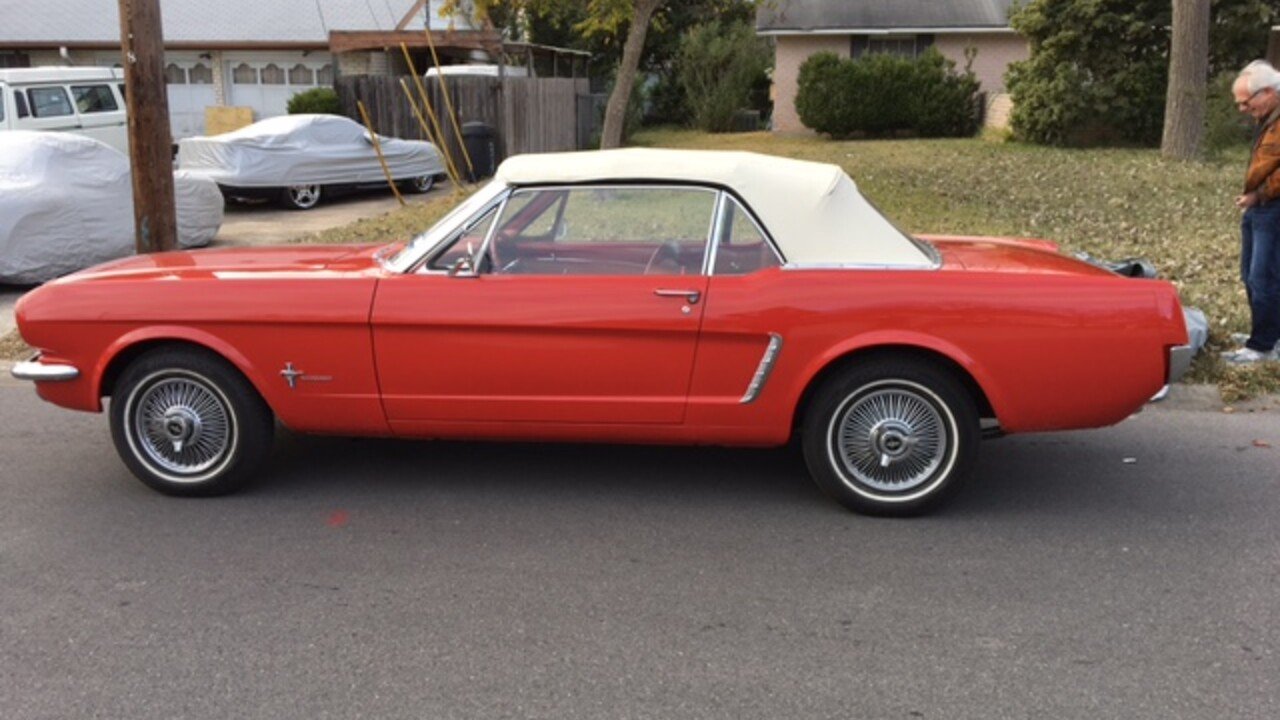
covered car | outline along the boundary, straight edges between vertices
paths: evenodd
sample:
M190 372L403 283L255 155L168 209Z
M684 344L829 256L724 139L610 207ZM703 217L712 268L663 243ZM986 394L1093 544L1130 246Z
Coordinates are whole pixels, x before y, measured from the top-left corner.
M96 140L73 134L32 131L0 132L0 283L35 284L112 259L134 254L136 241L130 161L123 153ZM216 235L223 220L223 202L215 183L179 172L175 174L175 199L177 214L177 242L180 249L206 246Z
M298 432L426 438L780 446L799 436L809 471L819 486L849 508L880 515L926 511L954 491L973 466L981 437L1102 426L1122 421L1185 371L1191 357L1179 299L1170 282L1126 278L1059 253L1051 241L978 237L911 237L881 215L840 167L744 153L634 149L515 157L503 163L495 179L410 243L381 246L254 248L168 254L115 262L61 280L25 295L15 308L20 331L40 356L13 369L47 400L68 408L99 412L109 395L112 433L123 462L144 482L166 494L195 495L226 493L248 482L269 451L275 421Z
M185 171L215 181L228 198L273 198L292 209L310 209L325 197L361 188L386 187L386 177L368 130L347 117L323 114L304 114L273 117L225 134L179 140L178 166ZM445 171L439 151L431 142L391 138L378 135L378 141L392 179L411 192L426 193Z

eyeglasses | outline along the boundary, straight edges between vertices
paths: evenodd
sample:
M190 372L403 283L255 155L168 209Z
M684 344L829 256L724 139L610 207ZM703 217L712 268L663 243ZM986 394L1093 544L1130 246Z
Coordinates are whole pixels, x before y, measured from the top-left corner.
M1239 110L1247 109L1250 103L1262 92L1268 88L1263 87L1254 92L1244 101L1237 101L1236 105Z

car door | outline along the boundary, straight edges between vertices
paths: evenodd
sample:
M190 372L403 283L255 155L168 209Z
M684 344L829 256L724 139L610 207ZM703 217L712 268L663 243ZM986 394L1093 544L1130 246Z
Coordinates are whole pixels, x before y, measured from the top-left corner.
M74 84L69 87L81 128L81 134L94 138L126 153L128 152L128 143L127 120L123 102L117 98L109 82Z
M704 259L719 193L706 188L647 186L576 186L520 189L476 217L428 258L418 271L385 279L379 284L372 320L379 377L388 419L393 423L432 421L489 421L559 423L681 423L684 415L707 284Z

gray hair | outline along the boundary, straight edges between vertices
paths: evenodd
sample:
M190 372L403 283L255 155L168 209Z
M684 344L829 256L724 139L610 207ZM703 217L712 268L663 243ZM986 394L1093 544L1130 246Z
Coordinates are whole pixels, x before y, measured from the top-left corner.
M1280 90L1280 72L1266 60L1255 60L1247 65L1238 75L1236 82L1246 81L1249 93L1256 93L1267 87Z

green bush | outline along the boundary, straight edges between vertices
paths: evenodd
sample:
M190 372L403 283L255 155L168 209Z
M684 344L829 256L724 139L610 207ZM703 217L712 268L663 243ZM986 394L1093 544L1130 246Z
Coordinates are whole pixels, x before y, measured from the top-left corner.
M293 95L287 102L287 113L292 114L341 114L341 105L336 91L327 87L319 87Z
M690 28L682 37L676 61L678 77L695 127L710 132L726 132L732 130L734 114L752 104L753 91L767 75L771 54L767 42L757 36L752 26L745 22L725 24L715 21Z
M871 54L855 60L842 59L832 53L816 53L802 64L799 75L796 108L802 122L810 129L836 137L847 137L854 134L882 135L904 131L927 137L970 136L977 130L977 95L979 84L970 72L957 73L954 64L931 48L915 59L883 54Z

